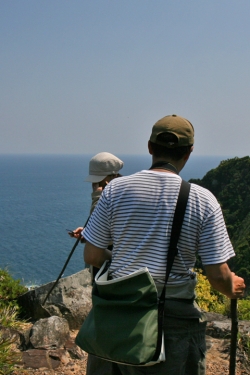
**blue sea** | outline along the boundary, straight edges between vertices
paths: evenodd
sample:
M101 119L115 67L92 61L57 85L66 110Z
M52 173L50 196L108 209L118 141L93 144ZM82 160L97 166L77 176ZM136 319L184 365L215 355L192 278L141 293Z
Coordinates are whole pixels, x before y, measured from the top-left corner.
M0 224L1 241L0 246L0 268L7 268L13 277L21 280L24 285L29 286L40 285L55 280L61 271L74 244L75 240L68 236L66 229L74 229L79 226L83 226L88 217L91 201L91 184L83 181L88 174L88 163L92 155L0 155L0 205L1 209ZM190 159L181 173L181 177L187 180L194 178L201 178L210 170L218 166L220 162L229 157L209 156L199 156L191 155ZM152 163L149 155L116 155L124 161L123 175L127 175L143 169L148 169ZM83 269L83 246L81 243L76 249L65 271L64 276L75 273Z

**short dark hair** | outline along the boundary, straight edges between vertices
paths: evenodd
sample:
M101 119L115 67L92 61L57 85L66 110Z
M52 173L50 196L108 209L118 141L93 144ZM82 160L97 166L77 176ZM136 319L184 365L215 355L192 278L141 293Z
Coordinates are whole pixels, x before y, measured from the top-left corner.
M162 133L157 136L157 140L158 140L167 144L168 143L172 145L169 147L167 147L154 143L150 141L153 153L154 156L158 158L162 157L166 158L170 158L177 161L181 159L182 157L190 152L192 145L188 146L174 147L174 144L178 144L178 140L176 136L174 134L170 133Z

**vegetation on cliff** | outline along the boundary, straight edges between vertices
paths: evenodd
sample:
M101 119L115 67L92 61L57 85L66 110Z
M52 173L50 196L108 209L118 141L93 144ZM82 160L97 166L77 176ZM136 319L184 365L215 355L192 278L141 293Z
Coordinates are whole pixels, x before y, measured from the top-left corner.
M16 364L20 361L20 355L12 348L15 347L15 337L11 338L11 336L6 335L4 329L9 328L15 328L19 327L22 323L18 318L18 313L19 309L18 304L16 298L21 294L27 291L27 288L21 285L20 280L15 280L6 269L0 269L0 375L8 375L12 374Z
M15 280L10 274L7 269L0 269L0 308L8 306L16 307L17 309L18 305L16 300L18 296L26 292L28 289L22 285L20 280Z
M211 170L201 179L191 179L190 182L195 183L211 191L216 197L221 205L229 235L235 250L237 256L230 260L229 264L231 269L245 279L247 285L250 286L250 157L248 156L241 158L235 158L222 161L217 168Z

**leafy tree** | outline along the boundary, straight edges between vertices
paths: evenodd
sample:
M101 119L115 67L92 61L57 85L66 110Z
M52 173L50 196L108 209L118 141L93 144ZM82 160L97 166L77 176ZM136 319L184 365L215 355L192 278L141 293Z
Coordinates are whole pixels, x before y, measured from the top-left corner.
M195 183L211 191L216 197L221 205L229 235L235 250L237 256L230 260L229 264L232 270L244 278L247 285L250 285L250 157L247 156L242 158L235 157L235 158L222 161L218 167L209 171L202 179L191 179L190 182ZM197 262L197 267L202 267L199 259Z

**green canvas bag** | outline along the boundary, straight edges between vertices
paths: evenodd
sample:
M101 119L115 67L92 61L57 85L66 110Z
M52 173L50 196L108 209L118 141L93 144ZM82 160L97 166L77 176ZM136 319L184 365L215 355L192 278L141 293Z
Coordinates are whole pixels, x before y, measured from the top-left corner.
M129 365L138 366L150 366L165 360L165 355L163 325L166 284L170 273L174 258L178 251L177 244L185 211L190 187L189 183L182 181L181 187L174 216L169 249L167 257L167 263L165 279L165 283L159 299L154 281L147 268L145 267L125 276L109 280L108 275L109 261L105 262L95 278L95 282L92 291L92 302L93 306L89 314L85 320L75 340L76 344L82 349L88 353L113 362Z
M154 359L157 347L158 333L158 303L157 290L154 281L147 268L142 268L132 274L111 280L107 280L108 272L108 262L106 261L96 276L92 294L92 299L93 307L83 324L76 338L76 344L89 353L108 360L119 363L138 365L143 365Z

